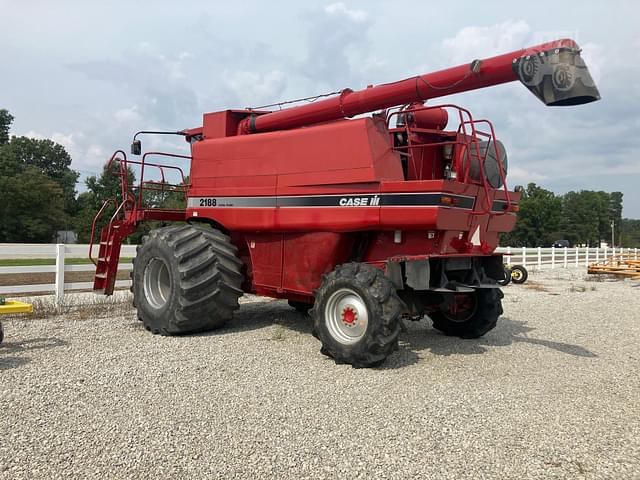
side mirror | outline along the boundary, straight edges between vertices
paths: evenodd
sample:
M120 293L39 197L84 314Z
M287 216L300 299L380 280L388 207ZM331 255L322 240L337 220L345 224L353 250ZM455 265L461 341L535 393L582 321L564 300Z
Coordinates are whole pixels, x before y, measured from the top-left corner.
M134 140L131 145L131 154L134 155L141 155L141 141L139 140Z

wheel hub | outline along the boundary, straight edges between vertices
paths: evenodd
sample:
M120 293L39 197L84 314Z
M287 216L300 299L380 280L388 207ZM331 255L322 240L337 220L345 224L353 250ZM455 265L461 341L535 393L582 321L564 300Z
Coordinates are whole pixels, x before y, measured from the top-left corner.
M171 294L172 286L172 282L169 268L165 261L158 257L150 259L144 270L143 279L143 287L145 297L150 306L156 309L162 308L167 302Z
M368 311L363 299L357 292L348 288L342 288L333 293L327 301L324 311L325 320L328 332L335 340L343 344L348 345L355 344L365 336L368 324Z
M341 317L344 324L350 327L355 326L358 316L356 311L354 307L350 305L346 305L342 311Z
M446 318L455 322L466 322L475 314L477 306L475 296L472 295L466 294L454 294L454 296L451 300L447 308L443 312Z

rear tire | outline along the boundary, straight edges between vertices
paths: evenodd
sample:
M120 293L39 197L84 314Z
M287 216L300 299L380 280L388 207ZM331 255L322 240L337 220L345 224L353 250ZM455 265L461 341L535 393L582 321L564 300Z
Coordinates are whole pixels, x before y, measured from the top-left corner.
M450 314L440 311L429 314L433 322L433 327L447 335L468 339L478 338L495 328L498 318L503 312L501 301L503 294L500 289L478 289L472 294L475 301L474 309L468 317L455 319Z
M171 335L200 332L219 328L231 319L233 312L239 308L238 299L243 293L241 289L243 278L241 271L242 263L237 256L237 250L228 237L219 231L203 225L176 225L153 230L138 248L134 264L133 277L134 304L146 329L155 334Z
M512 267L511 281L512 280L514 284L521 284L525 283L528 278L528 271L524 266L516 265Z
M381 364L397 347L397 342L400 331L399 319L402 304L391 281L385 277L381 270L370 265L358 263L349 263L338 267L332 272L324 276L321 286L316 293L316 300L311 314L314 321L313 333L322 343L322 353L334 359L337 364L351 364L354 368L372 367Z

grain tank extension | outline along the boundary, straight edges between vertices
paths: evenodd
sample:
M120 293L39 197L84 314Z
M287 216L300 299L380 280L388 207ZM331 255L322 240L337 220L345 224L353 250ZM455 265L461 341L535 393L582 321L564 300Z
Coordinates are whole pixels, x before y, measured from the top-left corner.
M221 328L239 307L238 298L246 292L284 299L294 308L312 317L314 335L322 342L322 352L339 362L362 368L379 364L397 348L401 322L429 316L435 328L448 335L475 339L495 327L502 310L498 281L504 276L502 256L494 253L500 234L514 227L520 194L507 187L508 153L489 120L473 118L469 111L457 105L426 102L435 98L518 80L547 106L572 106L599 100L599 94L574 41L565 39L358 91L346 89L332 96L290 108L237 109L203 114L203 126L170 133L184 136L191 146L191 156L149 151L136 161L118 150L109 161L121 173L121 196L108 201L96 216L94 230L108 211L110 219L101 230L94 291L109 295L114 290L121 243L143 221L174 222L151 231L138 248L132 276L135 307L146 329L165 336ZM151 200L165 194L185 196L184 208L160 208ZM188 181L179 167L165 162L171 159L191 162ZM136 168L139 184L129 185L127 171ZM131 154L141 155L141 143L135 136Z

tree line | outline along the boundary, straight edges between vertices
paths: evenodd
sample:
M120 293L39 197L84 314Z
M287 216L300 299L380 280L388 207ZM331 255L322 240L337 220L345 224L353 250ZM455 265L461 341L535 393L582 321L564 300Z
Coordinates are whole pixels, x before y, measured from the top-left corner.
M551 246L556 240L568 240L571 245L599 246L603 241L611 245L613 224L615 246L636 247L640 244L640 220L622 218L623 196L622 192L610 192L587 190L571 191L563 195L558 195L531 182L522 193L516 225L513 231L501 236L501 244L505 246L524 246L528 247Z
M112 164L110 172L104 167L101 174L88 177L85 181L86 191L78 194L75 187L80 174L71 168L71 157L63 146L48 139L37 139L9 134L14 117L5 109L0 110L0 242L48 243L54 241L58 231L75 231L80 243L89 243L93 217L108 198L120 198L119 164ZM184 195L174 191L157 192L145 190L144 201L146 205L167 208L184 208ZM157 223L151 223L143 226L128 240L135 243ZM96 226L97 232L104 226L115 210L110 206ZM132 190L135 182L134 171L128 169L128 182Z
M13 117L7 110L0 110L0 220L0 242L23 242L44 243L53 241L58 230L71 230L77 233L79 242L88 243L94 216L107 198L120 197L119 165L114 164L111 171L104 169L101 174L88 177L85 181L86 190L78 194L75 187L80 174L71 168L71 157L63 146L49 140L9 135ZM566 239L573 245L597 246L601 241L611 241L611 221L615 226L616 245L636 247L640 244L640 220L622 218L623 196L621 192L610 192L585 190L558 195L531 182L523 192L515 230L501 237L501 245L536 247L551 245L555 240ZM167 208L184 208L184 196L176 191L155 192L146 190L143 198L146 205ZM128 241L136 242L157 223L146 223ZM98 232L113 212L110 208L97 225ZM128 181L132 189L135 182L134 171L128 170Z

